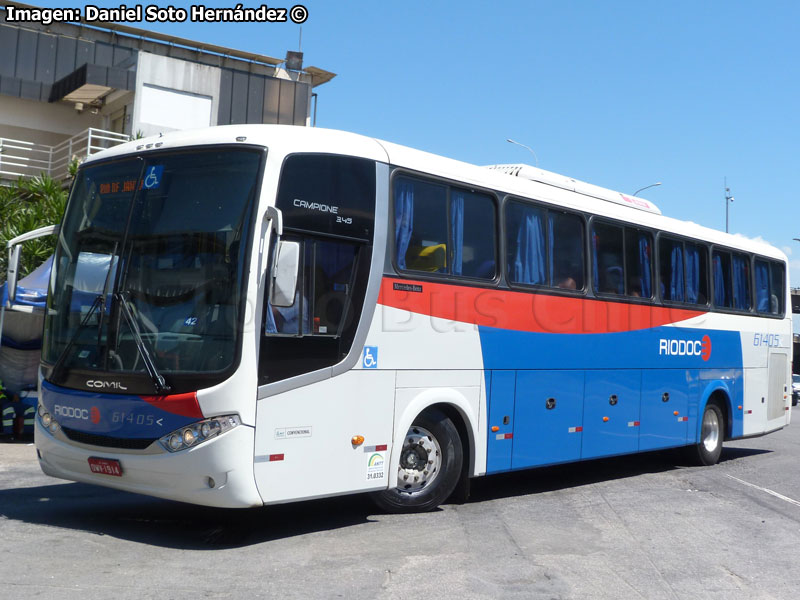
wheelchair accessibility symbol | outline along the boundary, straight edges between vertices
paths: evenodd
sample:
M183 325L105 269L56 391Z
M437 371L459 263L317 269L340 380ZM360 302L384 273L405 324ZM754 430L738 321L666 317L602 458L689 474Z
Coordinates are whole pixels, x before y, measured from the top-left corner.
M163 172L163 164L158 166L153 166L149 168L147 174L144 179L143 184L144 189L157 189L160 185L161 179Z
M376 369L378 360L378 347L374 346L366 346L364 349L362 362L363 368L372 369Z

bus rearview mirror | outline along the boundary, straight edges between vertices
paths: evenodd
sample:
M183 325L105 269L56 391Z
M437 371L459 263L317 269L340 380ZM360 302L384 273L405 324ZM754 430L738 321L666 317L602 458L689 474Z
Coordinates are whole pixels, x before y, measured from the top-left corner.
M21 247L20 245L14 245L9 251L9 255L7 275L6 281L7 285L7 296L9 304L13 304L15 299Z
M300 243L290 241L278 241L276 250L272 284L270 296L270 305L277 307L288 307L294 305L297 282L300 251Z

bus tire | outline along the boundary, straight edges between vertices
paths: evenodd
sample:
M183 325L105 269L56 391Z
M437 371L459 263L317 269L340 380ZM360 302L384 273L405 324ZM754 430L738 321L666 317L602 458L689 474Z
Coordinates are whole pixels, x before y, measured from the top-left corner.
M723 413L721 409L717 404L710 402L705 407L702 420L699 443L689 448L690 457L694 463L703 466L710 466L716 464L719 460L721 454L725 429Z
M455 489L461 474L463 458L463 451L460 437L454 424L450 419L438 410L432 409L418 415L404 438L397 475L396 487L372 494L373 501L382 509L391 513L409 513L430 511L443 503Z

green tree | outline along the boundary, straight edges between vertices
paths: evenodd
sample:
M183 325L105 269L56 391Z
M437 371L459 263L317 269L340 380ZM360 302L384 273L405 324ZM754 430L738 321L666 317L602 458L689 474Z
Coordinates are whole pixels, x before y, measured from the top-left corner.
M6 244L10 239L39 227L60 223L63 216L68 194L62 183L43 175L29 179L20 178L10 186L0 186L0 283L6 280L8 255ZM20 277L25 276L45 260L55 250L55 236L47 236L22 244L20 264Z

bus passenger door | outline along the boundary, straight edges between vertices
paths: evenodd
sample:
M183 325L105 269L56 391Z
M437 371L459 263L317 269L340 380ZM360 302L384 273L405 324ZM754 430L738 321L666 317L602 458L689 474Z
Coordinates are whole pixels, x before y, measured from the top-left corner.
M501 371L497 370L487 372L490 378L489 388L488 410L487 473L511 470L512 463L514 400L516 371Z
M639 437L641 385L641 370L602 370L586 372L586 391L584 403L582 459L630 453L638 451Z
M581 449L584 383L584 371L518 371L516 377L513 448L512 453L512 469L580 460Z
M682 369L672 370L644 370L642 376L641 419L639 438L639 450L644 451L685 445L687 441L689 419L688 402L689 390L693 389L690 371Z

